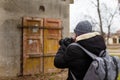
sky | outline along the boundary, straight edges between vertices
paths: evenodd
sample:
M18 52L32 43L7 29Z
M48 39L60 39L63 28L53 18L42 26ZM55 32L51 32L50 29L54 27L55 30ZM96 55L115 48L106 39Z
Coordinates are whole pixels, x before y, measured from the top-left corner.
M75 27L79 21L85 20L85 15L89 15L97 20L96 21L98 20L98 15L97 14L95 5L90 1L93 1L95 3L94 1L97 1L95 0L74 0L74 4L70 4L70 32L74 32L73 31ZM117 6L117 2L119 1L116 0L100 0L102 5L102 3L105 3L109 9L110 7L111 9L110 8L111 12L114 12ZM120 15L118 16L115 18L114 17L113 23L111 27L111 32L115 32L119 29L120 29L119 25L120 27ZM104 32L108 31L107 30L107 28L104 28ZM103 14L105 16L108 14ZM103 13L105 13L104 10ZM98 29L97 27L96 29ZM102 7L101 8L102 10Z

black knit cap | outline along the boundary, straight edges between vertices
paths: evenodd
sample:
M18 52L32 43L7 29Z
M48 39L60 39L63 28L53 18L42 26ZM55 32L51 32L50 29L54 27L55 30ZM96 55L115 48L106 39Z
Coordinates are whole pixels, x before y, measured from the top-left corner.
M75 34L78 36L82 34L92 32L92 26L90 22L86 20L84 21L82 21L78 23L74 30Z

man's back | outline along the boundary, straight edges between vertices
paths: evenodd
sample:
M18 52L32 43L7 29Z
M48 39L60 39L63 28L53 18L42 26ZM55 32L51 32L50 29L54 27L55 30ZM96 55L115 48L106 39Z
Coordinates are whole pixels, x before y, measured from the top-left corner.
M69 45L66 50L66 51L63 56L62 59L63 57L63 59L67 64L70 71L72 71L72 72L76 77L78 80L82 80L86 72L89 67L89 66L92 61L92 60L82 49L75 45ZM98 54L102 51L101 50L107 49L106 48L103 37L99 35L98 35L91 37L87 39L81 40L76 41L76 42L84 47L88 50L95 53L96 55L100 55ZM73 80L72 76L71 75L69 71L69 73L68 80ZM55 61L55 65L58 65L58 63L59 62ZM57 51L60 52L62 51Z
M73 80L73 78L70 73L70 71L74 74L77 79L78 80L82 80L89 66L92 61L92 60L82 49L77 46L71 45L69 44L66 46L67 41L65 40L64 39L62 44L60 44L60 47L55 57L54 61L54 65L58 68L67 68L69 69L68 76L68 80ZM73 41L81 45L89 51L95 54L95 55L99 55L99 54L101 51L106 49L106 47L103 37L97 32L93 32L92 30L92 26L90 22L86 20L84 21L82 21L78 23L74 30L75 34L75 41Z

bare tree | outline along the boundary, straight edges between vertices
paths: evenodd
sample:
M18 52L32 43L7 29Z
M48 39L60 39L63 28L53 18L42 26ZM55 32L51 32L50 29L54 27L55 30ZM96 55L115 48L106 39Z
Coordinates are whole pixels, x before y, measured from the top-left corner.
M96 9L98 17L98 21L95 21L97 20L88 15L86 15L84 16L88 18L92 20L90 21L94 24L97 24L99 26L100 30L102 36L104 36L105 32L104 34L103 27L106 27L108 29L107 40L107 42L109 38L111 33L111 28L114 18L118 12L119 8L119 6L118 4L114 11L111 11L111 8L108 8L106 4L102 4L101 5L100 0L96 0L96 2L91 1L91 2L94 6L95 8L96 6ZM108 15L108 16L105 15L109 14Z
M97 1L97 9L99 20L100 25L99 23L99 25L102 36L104 36L103 27L102 18L100 8L100 1L99 0L95 0Z
M113 13L108 10L110 15L111 16L107 19L106 20L108 31L107 38L107 42L109 45L108 41L110 37L111 33L111 27L113 20L117 13L119 6L119 4Z

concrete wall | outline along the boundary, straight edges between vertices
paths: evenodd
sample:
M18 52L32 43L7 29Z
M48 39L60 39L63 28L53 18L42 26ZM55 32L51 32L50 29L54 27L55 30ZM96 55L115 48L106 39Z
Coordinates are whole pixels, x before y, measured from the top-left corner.
M0 0L0 76L15 76L19 74L20 72L20 55L22 52L22 34L21 29L18 28L19 25L22 25L22 17L27 16L33 17L50 18L60 18L62 21L62 26L64 27L63 32L63 37L68 36L69 32L69 0ZM44 6L44 10L40 8L40 6Z

